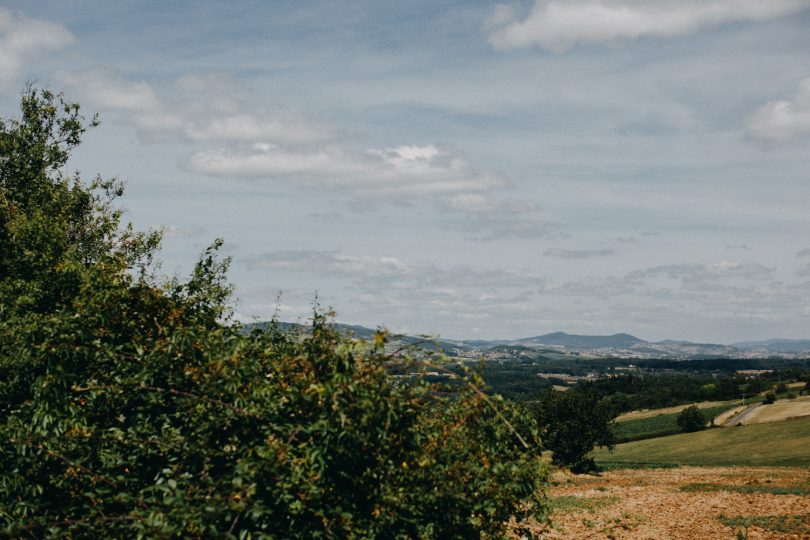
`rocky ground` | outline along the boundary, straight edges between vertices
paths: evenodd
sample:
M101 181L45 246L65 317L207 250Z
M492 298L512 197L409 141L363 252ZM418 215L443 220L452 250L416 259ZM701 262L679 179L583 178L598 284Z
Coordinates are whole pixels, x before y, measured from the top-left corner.
M810 539L810 470L798 468L717 468L684 467L671 469L611 471L598 476L555 473L549 495L555 508L552 527L538 526L535 531L550 539L766 539L779 538Z

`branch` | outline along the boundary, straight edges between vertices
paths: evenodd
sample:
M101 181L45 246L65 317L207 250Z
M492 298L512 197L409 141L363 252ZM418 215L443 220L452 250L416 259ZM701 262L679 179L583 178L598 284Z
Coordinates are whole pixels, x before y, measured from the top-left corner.
M171 388L167 388L139 385L134 388L161 393L168 393L174 395L205 401L217 405L227 408L241 415L257 419L261 419L261 417L255 413L242 408L220 400L206 396L194 394L192 393Z
M517 430L501 412L497 406L492 401L480 388L464 377L463 380L481 399L485 401L495 413L498 418L510 429L520 442L524 449L529 450L530 446ZM428 362L417 362L416 365L420 365L450 374L456 375L454 372L440 365L433 364Z

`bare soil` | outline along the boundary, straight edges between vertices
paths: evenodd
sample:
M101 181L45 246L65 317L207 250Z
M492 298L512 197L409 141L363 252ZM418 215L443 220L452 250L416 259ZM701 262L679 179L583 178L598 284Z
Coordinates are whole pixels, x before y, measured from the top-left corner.
M768 530L755 526L727 526L718 519L721 515L730 518L761 516L806 516L810 513L810 497L805 494L777 494L765 492L739 492L740 486L756 491L761 486L766 491L775 487L810 487L810 470L802 468L779 468L684 467L674 469L620 470L607 472L597 476L557 472L553 477L554 483L549 492L552 504L557 501L557 509L552 516L553 525L536 526L536 532L548 539L715 539L774 539L779 538L810 539L810 530L800 530L789 533ZM683 486L703 483L713 485L713 490L681 491ZM738 486L738 491L725 491L723 486Z

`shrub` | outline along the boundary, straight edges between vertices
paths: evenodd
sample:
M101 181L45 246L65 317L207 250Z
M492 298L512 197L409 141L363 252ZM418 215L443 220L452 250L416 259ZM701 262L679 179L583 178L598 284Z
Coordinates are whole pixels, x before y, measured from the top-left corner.
M278 330L245 334L238 325L228 323L227 261L217 258L218 240L201 257L189 279L161 282L149 270L160 235L136 233L119 225L120 213L111 206L122 191L115 182L99 180L87 188L78 177L66 178L59 172L86 127L77 107L54 95L28 88L22 100L22 119L0 124L0 396L0 535L13 537L420 538L465 538L503 535L507 520L544 519L546 470L540 459L536 423L516 408L484 395L471 378L451 388L390 374L392 365L408 363L408 372L419 372L420 363L385 354L382 332L370 343L347 340L331 330L327 316L316 312L310 334L303 337Z
M702 411L697 406L693 405L682 410L676 421L678 426L682 432L693 432L705 429L707 420Z
M776 394L773 392L767 392L764 396L762 402L762 404L773 404L776 400Z

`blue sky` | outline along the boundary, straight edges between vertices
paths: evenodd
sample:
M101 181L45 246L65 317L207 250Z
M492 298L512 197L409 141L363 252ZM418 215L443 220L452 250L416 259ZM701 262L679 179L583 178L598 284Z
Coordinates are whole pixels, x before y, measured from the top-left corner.
M810 0L573 0L429 2L143 2L6 0L0 8L0 115L12 117L25 80L62 91L103 118L69 165L89 178L97 173L127 180L126 215L139 228L164 227L163 272L186 274L201 250L217 236L225 239L237 292L236 314L245 321L278 313L287 321L307 318L316 294L346 322L460 338L509 338L560 330L576 333L630 332L648 340L671 338L718 342L810 335L810 157Z

